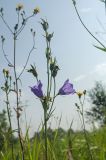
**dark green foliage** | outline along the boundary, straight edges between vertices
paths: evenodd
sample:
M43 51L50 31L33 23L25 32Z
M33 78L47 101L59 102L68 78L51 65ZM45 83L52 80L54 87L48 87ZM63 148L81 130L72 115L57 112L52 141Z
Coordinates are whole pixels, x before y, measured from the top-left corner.
M53 141L56 137L56 140L58 138L59 139L64 138L64 137L66 134L66 132L63 128L59 127L59 128L54 130L49 127L47 130L47 136L49 140L49 141ZM35 133L32 139L34 139L36 136L38 140L39 139L40 141L40 137L42 139L44 139L44 135L45 136L43 132L42 133L42 129L40 132L35 132Z
M5 145L5 143L9 144L7 146L9 145L10 147L11 143L17 143L17 138L13 137L15 136L13 134L11 138L11 132L7 122L6 112L4 109L1 113L0 111L0 151L4 149L5 148L6 149L4 145Z
M87 116L91 118L93 119L91 120L95 120L97 121L102 125L106 124L106 89L101 82L96 82L94 88L89 91L90 102L92 105L92 107L90 111L88 113L87 111Z
M0 150L2 150L4 144L6 133L7 133L9 128L8 127L6 116L6 112L4 109L0 114Z

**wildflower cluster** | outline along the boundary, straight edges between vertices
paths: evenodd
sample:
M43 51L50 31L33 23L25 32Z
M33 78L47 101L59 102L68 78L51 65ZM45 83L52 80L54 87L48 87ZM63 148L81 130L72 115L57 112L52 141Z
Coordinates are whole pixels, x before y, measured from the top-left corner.
M48 88L46 97L51 97L50 95L51 93L52 78L53 79L55 80L56 77L59 69L59 67L57 63L56 58L54 58L52 57L50 45L52 37L53 37L53 33L49 34L48 32L49 26L48 22L43 19L42 20L41 24L45 33L45 37L47 45L46 52L47 68L48 84L47 88ZM42 87L42 83L39 79L38 81L38 74L35 66L31 65L31 68L27 71L31 73L32 73L35 78L36 76L37 82L37 84L31 87L30 87L32 92L39 98L43 100L45 95L43 92ZM58 95L67 95L76 93L75 90L74 88L73 90L73 84L70 83L68 78L64 83L62 87L59 89L58 93L53 96L55 97L52 97L52 100Z
M31 87L30 88L31 90L34 94L36 96L39 98L42 105L42 107L44 111L44 125L45 143L45 160L49 159L47 157L47 123L49 119L52 115L54 111L54 110L53 106L55 98L59 95L66 95L73 94L75 93L75 89L73 88L73 84L70 83L68 78L62 86L58 91L56 94L56 77L58 73L59 69L59 67L56 60L57 59L52 56L51 47L51 41L53 37L53 33L50 33L48 32L49 26L48 22L43 19L41 19L41 24L45 34L44 36L46 41L46 50L45 54L47 66L47 92L44 92L42 88L43 86L43 85L40 79L39 79L37 71L35 66L31 65L31 68L27 71L30 73L36 78L37 82L38 83Z
M21 89L19 88L19 84L21 81L21 76L25 70L29 60L30 56L32 52L35 48L35 32L32 28L31 31L33 42L33 43L32 47L29 52L25 64L24 62L23 67L20 73L21 74L18 74L16 68L17 68L16 59L16 53L17 47L16 49L18 37L22 32L27 24L28 20L35 16L40 12L40 10L37 6L32 12L31 15L27 16L25 11L24 8L23 4L21 4L19 3L16 7L16 15L17 13L16 23L15 23L13 28L11 27L10 26L6 20L4 14L4 9L2 8L0 8L0 17L2 21L5 25L12 36L13 40L13 58L12 56L13 61L10 60L8 55L5 52L4 45L5 39L3 35L1 36L2 48L2 52L6 61L7 61L8 66L11 67L11 71L13 68L13 73L12 71L13 77L11 78L9 71L5 69L3 69L3 73L5 81L4 85L1 87L4 92L5 92L6 96L6 102L8 115L11 131L12 134L11 116L10 114L10 110L9 93L12 92L13 92L16 97L16 101L14 109L16 113L17 123L17 132L20 144L21 153L22 157L23 160L25 159L24 146L23 142L22 141L22 133L20 125L20 119L23 109L22 110L21 99ZM14 160L13 145L12 147L12 159ZM34 71L34 70L33 66L32 69L30 72ZM35 76L35 72L33 72L34 74Z

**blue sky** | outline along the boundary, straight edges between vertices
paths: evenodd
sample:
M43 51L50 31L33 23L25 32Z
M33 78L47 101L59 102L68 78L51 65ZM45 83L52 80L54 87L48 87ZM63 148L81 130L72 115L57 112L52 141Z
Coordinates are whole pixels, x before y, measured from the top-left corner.
M39 76L44 85L43 86L44 90L46 84L45 61L44 52L45 54L45 43L43 35L43 31L40 24L40 18L44 18L48 20L50 28L49 29L50 32L54 32L54 36L52 40L52 50L53 56L57 58L57 61L60 67L59 73L57 77L57 91L59 88L68 77L73 84L76 90L88 90L93 87L95 81L100 80L106 83L106 54L92 46L98 44L85 30L79 21L72 4L71 0L53 0L49 1L45 0L30 0L24 1L12 0L9 3L8 0L1 0L0 5L5 11L5 15L6 19L12 28L16 22L16 17L15 8L18 3L23 3L26 13L30 14L34 8L39 6L41 12L35 18L31 19L22 34L19 38L17 43L17 71L20 72L25 62L27 54L30 49L32 45L32 41L30 31L32 27L36 30L36 49L33 53L30 58L29 65L35 63L37 67L39 72ZM105 24L106 18L104 4L98 0L93 0L86 1L78 0L77 5L79 12L84 22L93 34L96 35L105 45ZM22 100L24 104L27 103L26 113L28 122L31 127L31 133L36 129L37 129L41 121L43 113L40 103L30 91L28 87L35 84L35 80L32 76L25 72L22 78L23 97ZM65 97L58 97L55 103L56 110L55 111L55 118L51 119L52 123L52 127L56 127L57 123L56 117L60 117L62 113L61 127L68 128L73 118L74 120L73 128L78 129L79 125L78 116L74 104L77 100L77 96L67 96ZM12 50L13 52L12 38L10 34L0 19L0 34L6 36L5 48L6 52L12 61ZM0 74L2 74L2 69L8 67L2 54L1 47L0 49ZM14 107L14 99L11 95L12 104ZM2 102L4 96L0 91L1 96ZM22 124L24 124L24 115L22 119ZM1 85L4 79L0 78ZM87 106L85 104L85 109L88 108L88 103ZM13 115L13 121L16 121ZM14 115L14 109L12 114Z

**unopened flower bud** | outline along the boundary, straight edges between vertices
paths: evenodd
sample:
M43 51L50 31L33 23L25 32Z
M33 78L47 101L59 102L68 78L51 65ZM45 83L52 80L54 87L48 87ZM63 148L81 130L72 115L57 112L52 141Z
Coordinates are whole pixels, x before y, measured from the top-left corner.
M84 90L83 92L84 96L86 94L86 90Z
M15 32L18 28L18 24L16 24L14 28Z
M2 43L4 43L5 39L2 34L1 37Z
M4 76L8 78L9 76L9 70L3 69L3 72Z
M55 78L59 69L59 68L56 64L53 70L52 75L54 78Z
M33 76L37 78L38 76L38 74L35 66L31 65L31 68L28 70L26 71L33 74Z
M3 8L0 8L0 12L3 17Z
M46 31L48 31L46 30L50 27L49 26L48 22L43 19L42 20L41 24L45 32Z
M31 27L30 31L33 32L33 29Z
M5 69L3 69L3 73L5 76Z
M47 34L46 37L47 41L50 42L52 37L53 37L53 33L51 34Z
M9 75L9 70L6 70L6 76L8 79Z
M79 106L76 102L75 105L79 111L80 107Z

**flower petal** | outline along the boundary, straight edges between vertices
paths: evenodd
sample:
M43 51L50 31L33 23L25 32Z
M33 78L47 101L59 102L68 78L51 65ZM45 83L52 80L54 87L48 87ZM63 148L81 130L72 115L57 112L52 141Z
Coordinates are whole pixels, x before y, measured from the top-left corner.
M32 87L30 87L32 92L38 97L41 98L43 97L42 84L40 80L36 83L38 84Z
M75 89L73 89L73 84L69 83L69 79L67 79L64 83L63 85L59 90L58 94L61 95L65 95L74 94L75 93Z

